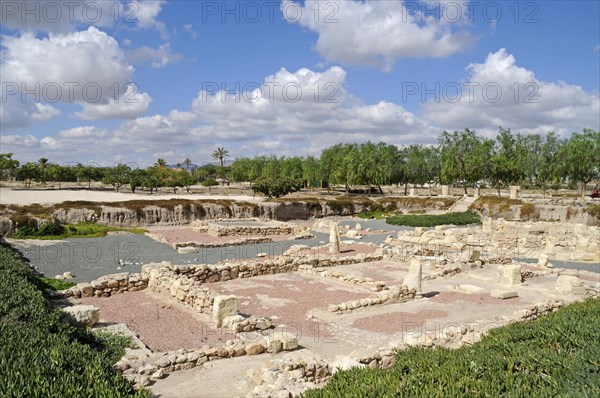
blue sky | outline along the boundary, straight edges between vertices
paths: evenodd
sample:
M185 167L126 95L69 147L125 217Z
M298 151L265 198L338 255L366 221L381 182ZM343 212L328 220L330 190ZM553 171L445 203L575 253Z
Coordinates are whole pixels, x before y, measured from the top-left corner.
M229 149L233 157L259 154L296 155L317 154L325 147L340 142L384 141L400 145L434 142L441 131L471 127L487 137L495 137L499 125L526 134L556 131L565 137L584 128L600 129L600 2L594 1L425 1L243 1L81 1L70 11L63 1L8 1L2 3L2 71L1 152L14 152L17 159L29 161L44 156L55 162L92 162L107 164L128 160L145 167L161 157L174 164L188 157L197 163L207 162L217 145ZM244 87L255 92L236 96L235 91ZM216 87L226 88L226 93L216 92ZM103 94L94 97L96 88Z

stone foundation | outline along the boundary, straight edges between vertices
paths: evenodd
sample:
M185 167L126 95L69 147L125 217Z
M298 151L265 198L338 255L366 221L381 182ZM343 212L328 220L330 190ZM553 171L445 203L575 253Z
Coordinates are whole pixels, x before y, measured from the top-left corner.
M113 294L118 293L122 293L128 291L135 291L142 290L148 287L148 283L149 277L143 273L118 273L101 277L89 283L80 283L75 286L61 292L67 297L74 297L76 298L98 296L96 297L109 297Z
M361 299L344 302L340 304L331 304L328 308L329 312L338 313L348 312L365 307L383 305L392 303L403 302L414 300L417 293L415 289L410 290L405 287L394 286L388 290L380 293L375 297Z

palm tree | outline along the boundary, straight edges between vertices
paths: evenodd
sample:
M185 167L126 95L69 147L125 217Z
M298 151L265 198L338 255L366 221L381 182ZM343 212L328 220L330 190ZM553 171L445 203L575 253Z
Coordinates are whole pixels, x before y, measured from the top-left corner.
M49 164L47 158L40 158L38 161L38 168L40 172L41 181L44 186L46 182L46 170Z
M186 158L183 162L184 166L185 164L186 170L187 171L189 172L189 169L192 163L192 161L188 158Z
M155 167L160 170L164 169L166 166L166 161L163 159L161 158L160 157L154 165L154 167Z
M213 152L212 157L212 159L217 160L217 158L220 162L220 166L223 167L224 165L224 158L229 157L229 151L223 148L219 147Z
M44 172L48 165L48 159L46 158L40 158L38 161L38 166L40 170L40 171Z

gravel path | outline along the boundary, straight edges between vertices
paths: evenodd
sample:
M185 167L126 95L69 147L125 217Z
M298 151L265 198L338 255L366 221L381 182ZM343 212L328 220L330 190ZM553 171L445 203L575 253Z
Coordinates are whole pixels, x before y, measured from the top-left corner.
M36 203L43 204L50 204L61 203L67 201L116 202L134 200L146 200L150 201L172 199L187 199L192 200L213 199L211 200L226 199L253 202L261 202L265 198L242 195L209 195L187 194L165 194L153 195L143 194L121 193L110 191L74 190L43 190L29 189L25 190L19 189L0 188L0 195L2 204L13 204L24 205Z

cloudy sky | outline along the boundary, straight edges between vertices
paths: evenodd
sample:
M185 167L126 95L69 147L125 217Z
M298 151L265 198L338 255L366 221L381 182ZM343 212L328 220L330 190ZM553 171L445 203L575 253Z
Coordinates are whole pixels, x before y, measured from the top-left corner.
M57 163L81 162L108 165L125 161L147 166L160 157L173 164L188 158L199 164L210 161L210 154L217 146L227 148L233 157L260 154L295 155L318 154L322 148L341 142L383 141L395 144L434 143L440 131L470 128L492 138L500 126L525 134L555 131L565 136L585 128L600 129L600 3L596 1L468 1L332 0L295 2L291 0L227 1L87 1L5 1L1 2L1 67L0 152L13 152L18 160L33 161L43 156Z

